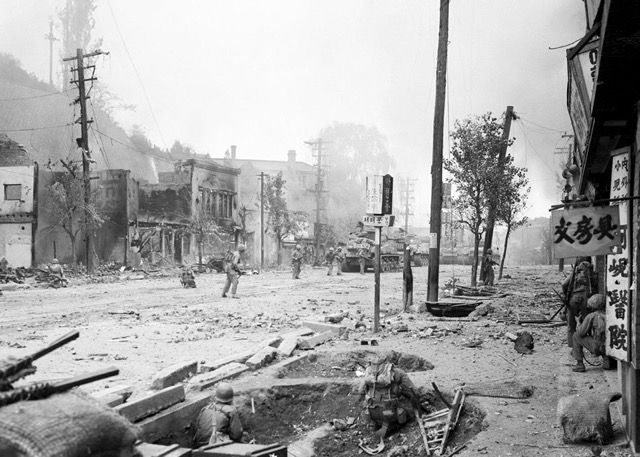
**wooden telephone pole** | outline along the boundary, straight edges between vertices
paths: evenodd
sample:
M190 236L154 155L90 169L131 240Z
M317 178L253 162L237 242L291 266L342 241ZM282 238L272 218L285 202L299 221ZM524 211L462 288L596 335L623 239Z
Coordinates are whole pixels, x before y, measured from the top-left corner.
M508 146L508 141L510 133L511 121L518 118L513 111L513 106L507 106L505 114L505 118L502 136L503 144L499 152L498 163L498 172L502 174L506 157L506 153ZM483 247L482 258L484 258L487 252L487 250L491 248L497 208L498 202L496 198L492 198L490 201L485 234L485 242ZM480 272L480 280L485 280L485 275L481 267Z
M314 228L315 246L315 262L320 264L320 246L321 224L320 220L322 207L322 194L328 192L328 190L323 188L324 184L324 167L326 167L326 155L323 149L323 142L321 138L315 141L304 142L312 147L312 154L317 160L316 181L315 188L311 191L316 194L316 219Z
M84 66L84 59L103 54L100 50L88 54L84 54L82 49L78 47L76 56L72 57L64 58L63 61L76 61L77 67L71 71L77 71L76 79L70 82L78 84L79 96L77 100L80 106L81 112L80 118L75 123L80 123L81 129L81 137L76 140L78 145L82 151L83 176L84 188L84 222L85 226L84 230L85 240L85 258L87 269L87 273L91 274L94 270L93 256L91 254L93 250L93 233L91 221L92 217L90 210L91 198L90 177L90 164L92 160L88 142L88 124L93 121L87 119L87 112L86 101L87 99L85 81L92 81L98 79L93 77L85 78L84 70L90 68L95 68L95 66Z
M444 118L446 87L446 79L448 34L449 0L440 0L439 42L438 47L435 105L433 137L433 148L431 173L432 177L431 200L430 231L429 266L428 277L428 301L438 302L439 272L439 259L441 232L442 191L443 145Z
M45 34L45 39L49 41L50 51L49 74L49 85L53 86L53 79L52 75L53 71L52 72L53 62L53 42L59 40L54 36L53 31L53 21L50 21L50 30L48 34Z

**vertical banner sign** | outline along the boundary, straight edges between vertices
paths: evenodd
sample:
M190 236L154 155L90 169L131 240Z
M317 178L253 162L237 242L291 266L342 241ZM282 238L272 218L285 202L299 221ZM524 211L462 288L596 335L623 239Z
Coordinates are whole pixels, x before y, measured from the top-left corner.
M389 215L393 213L393 177L388 174L383 176L383 185L382 214Z
M382 210L383 196L383 176L377 175L373 176L368 176L366 179L366 214L374 215L375 214L383 214Z
M611 202L611 205L618 205L620 212L620 220L622 244L617 248L615 253L607 256L606 323L607 327L606 340L606 354L622 361L629 361L630 339L629 326L630 318L629 307L631 300L630 282L628 212L628 202L624 202ZM629 151L626 147L623 152L613 156L612 161L611 190L610 195L611 199L630 196L629 169Z

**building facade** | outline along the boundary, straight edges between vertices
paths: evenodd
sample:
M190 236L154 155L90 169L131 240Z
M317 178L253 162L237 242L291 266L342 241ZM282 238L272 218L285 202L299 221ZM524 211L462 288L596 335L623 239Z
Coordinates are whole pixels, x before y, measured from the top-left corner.
M621 405L625 429L634 453L640 451L640 400L637 394L639 386L640 348L638 337L640 328L639 297L636 286L640 278L640 182L639 137L640 82L637 75L640 68L640 1L585 0L586 33L577 45L567 51L568 73L567 105L574 131L575 147L563 175L567 179L562 202L553 213L560 213L553 224L554 249L563 244L572 245L575 253L581 252L576 248L593 245L585 254L595 256L597 267L602 277L599 285L607 297L606 316L607 326L606 353L618 360L618 378L623 399ZM605 248L594 245L594 240L610 241L615 245ZM570 220L574 213L579 219Z
M35 236L35 193L37 173L37 166L31 159L24 147L12 140L5 134L0 134L0 183L2 183L2 199L0 203L0 258L6 259L10 267L30 267L33 262L32 252Z

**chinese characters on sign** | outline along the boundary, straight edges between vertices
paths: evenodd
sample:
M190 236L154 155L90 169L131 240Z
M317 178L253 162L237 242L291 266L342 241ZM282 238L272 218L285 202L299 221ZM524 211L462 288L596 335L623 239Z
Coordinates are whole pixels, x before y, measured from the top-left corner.
M628 202L611 202L612 207L618 207L620 212L621 238L622 242L615 252L607 256L607 263L606 322L607 326L606 341L606 351L608 355L624 361L629 361L630 340L629 325L630 320L629 311L630 298L629 255L628 244L629 240L628 227ZM630 196L629 175L629 152L625 152L612 156L611 190L610 195L611 199Z
M369 176L366 179L366 213L375 215L392 214L393 183L393 177L388 174L383 176L379 175Z
M614 252L614 247L621 245L619 213L617 207L584 207L558 210L552 212L552 238L554 258L561 258L607 254Z
M391 215L386 215L378 216L368 215L363 217L363 223L365 226L369 226L386 227L393 226L394 222L395 216Z

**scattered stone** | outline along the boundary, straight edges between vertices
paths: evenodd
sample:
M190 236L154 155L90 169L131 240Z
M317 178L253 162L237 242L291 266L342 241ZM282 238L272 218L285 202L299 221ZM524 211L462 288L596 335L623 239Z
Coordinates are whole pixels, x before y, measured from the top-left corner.
M192 375L196 374L198 365L198 362L194 360L173 365L166 368L157 373L153 380L150 388L153 390L159 390L176 384L183 381Z
M331 330L329 330L324 332L308 338L299 341L299 347L302 349L312 349L321 344L327 341L330 341L334 336L334 332Z
M189 382L188 387L189 390L201 391L213 385L222 380L234 377L250 369L248 366L242 363L232 362L213 371L194 376Z

